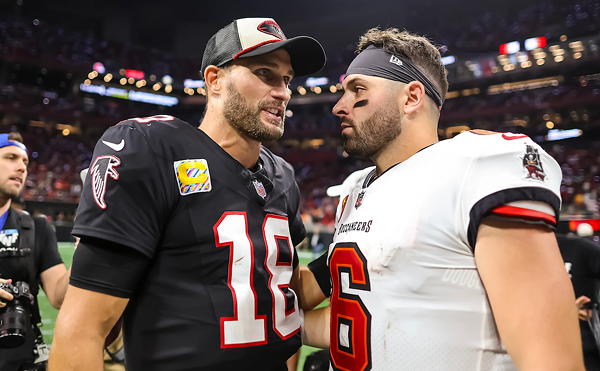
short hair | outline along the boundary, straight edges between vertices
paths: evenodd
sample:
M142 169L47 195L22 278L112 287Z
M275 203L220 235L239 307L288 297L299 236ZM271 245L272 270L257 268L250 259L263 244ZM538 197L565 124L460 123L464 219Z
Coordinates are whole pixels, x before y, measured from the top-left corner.
M441 60L441 55L437 47L428 39L422 36L405 31L400 31L395 28L390 28L382 30L377 27L368 30L365 34L360 37L357 50L359 54L371 45L378 47L391 54L399 55L410 59L432 82L439 90L443 103L448 90L448 81L446 75L446 70Z
M17 132L11 132L10 134L9 132L8 140L15 141L20 143L24 143L21 134Z

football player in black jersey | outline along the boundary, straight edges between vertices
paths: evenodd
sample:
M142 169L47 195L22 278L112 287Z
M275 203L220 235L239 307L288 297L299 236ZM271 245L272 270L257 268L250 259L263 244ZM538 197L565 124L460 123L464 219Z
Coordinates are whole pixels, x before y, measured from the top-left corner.
M107 130L96 145L73 232L81 241L74 257L70 286L57 322L49 369L55 371L102 370L102 346L107 333L122 314L127 370L133 371L218 370L286 370L285 362L301 345L298 301L292 288L297 277L298 258L294 246L303 240L305 233L299 211L299 192L291 165L261 146L261 142L278 139L283 133L285 110L290 97L288 85L292 77L318 72L325 63L325 53L317 40L304 36L287 39L273 19L248 18L236 20L216 33L208 42L201 65L208 97L206 114L200 128L166 115L126 120Z

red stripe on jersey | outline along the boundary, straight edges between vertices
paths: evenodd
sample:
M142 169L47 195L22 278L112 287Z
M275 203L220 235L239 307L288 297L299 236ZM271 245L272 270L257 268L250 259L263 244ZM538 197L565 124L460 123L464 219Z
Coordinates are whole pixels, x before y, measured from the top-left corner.
M491 210L491 213L499 216L506 217L512 217L524 219L529 220L537 220L542 221L556 227L557 222L555 217L546 213L533 210L512 206L504 205Z

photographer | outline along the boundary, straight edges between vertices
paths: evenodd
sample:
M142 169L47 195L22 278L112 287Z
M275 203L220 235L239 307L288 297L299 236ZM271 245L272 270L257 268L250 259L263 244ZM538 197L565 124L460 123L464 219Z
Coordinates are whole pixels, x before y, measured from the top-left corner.
M568 273L571 278L576 298L575 304L579 311L580 327L582 339L585 366L587 371L600 371L600 355L592 332L587 322L587 310L591 309L594 303L598 303L598 297L600 273L600 245L587 238L582 237L587 235L580 232L582 228L578 228L579 237L574 235L566 235L556 234L558 245Z
M44 370L48 352L38 326L41 321L36 297L40 283L51 305L56 308L60 308L67 288L69 275L58 253L56 237L52 228L44 218L35 218L26 213L11 208L11 199L21 193L27 176L28 153L20 135L16 133L0 134L0 371Z

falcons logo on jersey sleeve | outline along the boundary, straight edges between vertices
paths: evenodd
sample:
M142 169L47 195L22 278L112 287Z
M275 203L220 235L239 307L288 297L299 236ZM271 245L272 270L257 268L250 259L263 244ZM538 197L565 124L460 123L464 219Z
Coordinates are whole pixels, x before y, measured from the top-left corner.
M115 168L121 164L120 159L112 155L98 156L90 168L90 173L92 176L92 184L93 194L95 201L100 208L106 209L106 204L104 200L104 197L106 190L107 177L110 176L113 180L118 180L119 174Z

